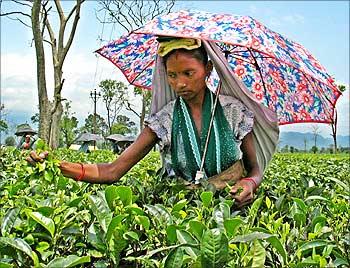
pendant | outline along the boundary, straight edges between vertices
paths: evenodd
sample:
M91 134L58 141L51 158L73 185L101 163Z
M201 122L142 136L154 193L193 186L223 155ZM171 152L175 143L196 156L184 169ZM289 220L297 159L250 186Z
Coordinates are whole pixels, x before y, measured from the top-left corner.
M196 174L195 180L195 184L200 184L202 180L203 180L205 176L205 172L203 171L197 171Z

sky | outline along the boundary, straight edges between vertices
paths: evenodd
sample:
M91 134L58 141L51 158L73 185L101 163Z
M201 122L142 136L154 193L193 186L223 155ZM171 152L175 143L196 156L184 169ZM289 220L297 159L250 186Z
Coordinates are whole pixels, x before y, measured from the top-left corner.
M218 13L226 13L251 16L273 30L301 44L318 59L336 81L349 87L349 1L178 1L173 10L188 9L202 10ZM97 12L99 8L97 1L87 1L82 5L81 16L73 44L67 56L63 70L65 81L62 93L64 98L72 101L72 110L82 126L88 114L93 112L93 103L89 93L104 79L115 79L127 83L118 69L107 60L94 54L95 50L106 44L112 39L116 39L125 32L111 25L103 25L96 19L96 12L101 19L105 16L103 12ZM2 115L8 122L12 130L18 124L27 122L31 124L30 117L38 111L38 101L36 83L36 67L35 52L31 30L17 21L11 20L5 17L0 17L1 21L0 29L1 37L0 45L1 59L1 102L5 107L5 111ZM349 89L338 99L337 108L339 116L338 127L338 135L349 135ZM280 127L282 132L287 131L312 132L313 124L293 124ZM47 69L49 96L52 96L53 81L52 76L52 68L49 64ZM330 137L331 129L329 125L323 124L317 124L323 136ZM4 0L1 7L2 13L13 10L13 3ZM100 99L97 104L97 113L105 116L104 107ZM64 1L63 7L68 9L74 2ZM140 109L139 100L135 100L135 109ZM126 113L129 117L134 118L131 113ZM50 52L45 56L50 59Z

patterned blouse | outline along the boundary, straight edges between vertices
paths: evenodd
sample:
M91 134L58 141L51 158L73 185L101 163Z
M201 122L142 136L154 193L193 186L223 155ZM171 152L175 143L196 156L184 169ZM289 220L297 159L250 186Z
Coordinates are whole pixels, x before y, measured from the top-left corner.
M168 176L175 176L175 174L171 167L171 133L173 112L175 101L175 99L167 104L159 111L145 120L145 125L149 127L156 134L159 139L159 145L163 160L163 168L167 175ZM235 138L234 141L239 149L243 139L252 129L254 122L254 114L240 101L232 96L220 95L219 100L227 120L233 133ZM239 152L239 159L243 158L241 149Z

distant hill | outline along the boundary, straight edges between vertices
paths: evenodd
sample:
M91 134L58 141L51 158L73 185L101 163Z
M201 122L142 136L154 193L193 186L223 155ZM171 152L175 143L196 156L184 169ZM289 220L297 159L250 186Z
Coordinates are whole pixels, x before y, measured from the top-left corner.
M280 141L278 147L282 149L285 145L292 146L298 149L304 149L304 141L306 138L306 144L307 150L311 149L312 146L314 146L314 137L313 133L307 132L309 133L291 132L281 132L280 135ZM317 147L320 148L324 147L325 148L329 148L331 144L332 146L333 144L333 140L332 136L326 137L319 135L317 137ZM337 141L338 147L350 147L350 136L337 136Z

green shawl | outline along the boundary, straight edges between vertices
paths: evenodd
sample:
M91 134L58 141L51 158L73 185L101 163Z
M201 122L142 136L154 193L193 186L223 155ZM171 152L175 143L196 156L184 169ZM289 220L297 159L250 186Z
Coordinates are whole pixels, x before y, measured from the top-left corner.
M215 99L215 95L208 89L206 89L202 110L202 130L199 136L188 106L184 100L180 97L176 99L173 112L173 117L171 139L171 149L172 167L177 175L189 181L193 182L197 171L199 170L210 123L211 112ZM210 134L208 147L204 165L204 171L207 178L220 173L228 168L239 159L239 149L234 141L234 135L226 119L222 106L218 103L215 112L213 124L213 128Z

